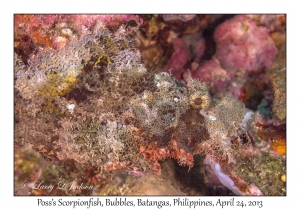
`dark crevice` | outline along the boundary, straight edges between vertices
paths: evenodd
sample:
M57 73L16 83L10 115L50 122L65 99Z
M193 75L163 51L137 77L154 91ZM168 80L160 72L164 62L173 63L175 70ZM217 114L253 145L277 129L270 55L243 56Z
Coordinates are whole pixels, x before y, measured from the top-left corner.
M203 38L204 36L206 46L204 54L202 58L204 60L210 60L215 53L216 51L216 43L213 36L215 30L220 24L229 19L235 16L231 14L229 15L225 15L211 23L208 26L203 32Z

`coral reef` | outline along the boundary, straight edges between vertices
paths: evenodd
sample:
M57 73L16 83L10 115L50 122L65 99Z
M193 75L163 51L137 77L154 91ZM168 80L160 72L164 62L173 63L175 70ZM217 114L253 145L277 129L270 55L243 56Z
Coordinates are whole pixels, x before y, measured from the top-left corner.
M272 67L272 62L276 60L275 56L285 47L285 15L225 15L220 16L211 17L209 24L192 33L174 36L172 40L173 48L172 54L165 66L164 71L170 72L178 79L187 80L190 71L193 78L197 78L208 86L213 96L217 97L230 96L240 99L244 93L244 88L249 79L258 80L268 83L265 73ZM262 99L255 99L258 101Z
M183 66L187 61L185 60L194 60L199 61L205 48L205 43L200 33L211 23L219 19L222 15L171 15L162 15L144 16L144 21L136 38L137 42L137 48L142 52L144 63L146 68L157 72L163 69L167 72L171 69L175 69L175 65L177 67L176 72L178 73L175 77L180 80L182 79L180 74L187 70L189 66ZM183 55L184 59L179 57L179 55ZM176 59L180 59L177 64ZM167 63L169 67L166 67Z
M173 42L174 47L174 51L172 55L165 68L165 71L168 72L172 72L172 75L179 80L181 80L182 76L182 74L184 71L184 67L186 63L188 60L188 48L185 43L181 40L179 39L175 39Z
M285 178L286 172L286 156L278 155L268 151L262 151L257 148L259 147L253 147L250 149L243 151L244 155L239 157L239 161L236 165L232 165L220 162L212 161L210 159L206 161L214 167L214 171L217 170L219 171L215 174L218 174L220 180L225 186L230 185L228 188L232 190L235 194L246 195L285 195L286 191L286 184L284 178L282 181L281 177ZM223 173L225 174L221 175L218 173ZM231 180L228 180L229 176Z
M210 173L216 175L220 182L235 194L246 195L282 195L284 186L282 182L276 182L276 186L266 187L265 177L272 180L285 176L285 163L282 159L283 149L283 138L276 141L264 137L275 130L262 121L271 115L280 120L284 119L283 110L276 112L281 103L285 103L280 95L284 85L282 78L276 73L282 69L283 61L279 59L269 74L270 82L275 91L274 100L268 98L263 101L259 108L264 117L246 107L244 103L237 99L247 78L244 74L270 67L277 50L266 29L258 26L252 16L237 16L222 23L216 30L215 37L217 45L215 57L205 61L207 47L200 31L223 16L193 15L189 16L157 15L151 17L127 15L61 15L38 15L28 16L17 15L15 21L15 53L14 57L15 89L15 183L26 181L44 182L50 186L59 180L68 183L85 183L94 188L82 188L71 191L57 189L50 192L45 189L36 190L33 186L29 186L29 194L36 195L169 195L196 194L190 192L179 182L175 181L183 192L164 180L163 160L175 159L179 166L191 171L196 163L200 173L204 173L204 168L210 167ZM242 51L248 52L251 47L259 45L257 52L253 54L245 53L235 62L225 56L225 44L230 41L234 47L233 54ZM235 30L244 32L234 40L228 35L220 37L228 32L239 20L242 24ZM241 161L255 173L247 176L238 172L242 166ZM262 156L259 152L261 142L270 145ZM274 175L259 172L273 167L279 172ZM22 25L20 20L26 20L29 26ZM265 110L272 105L272 114ZM256 151L249 160L249 151ZM235 94L225 94L236 88ZM270 147L280 154L272 154ZM202 164L205 155L207 166ZM157 183L161 187L159 192L156 188ZM279 23L270 29L276 30ZM251 107L256 108L260 102ZM237 83L230 84L233 79ZM262 166L266 161L270 163ZM203 185L209 184L206 180Z
M39 177L41 173L41 166L43 162L42 158L39 154L34 151L27 148L28 149L19 150L15 155L14 161L15 161L14 165L15 177L15 181L17 182L23 180L33 181Z
M138 195L149 196L172 195L174 196L179 195L185 195L184 193L174 187L171 183L159 176L153 175L146 175L139 178L135 178L135 177L128 174L119 173L115 179L108 183L103 187L99 189L97 188L94 190L93 195L115 196L124 195L134 196Z
M56 163L52 161L46 161L38 154L30 148L27 148L16 151L15 156L15 185L21 184L24 189L18 195L67 195L91 195L94 187L94 185L101 185L109 174L100 173L97 169L90 166L85 166L78 163L72 159L67 159Z
M69 44L73 47L67 47L56 54L52 51L41 51L32 59L32 63L25 71L22 65L16 54L16 83L15 87L22 98L27 100L31 99L42 98L41 104L48 103L44 109L51 113L53 110L48 109L49 103L54 103L51 108L58 108L61 113L65 113L70 104L74 104L71 116L63 117L58 122L59 126L52 135L59 137L55 144L62 149L58 154L58 158L70 158L83 162L87 160L91 163L95 158L97 164L107 164L99 158L106 154L109 161L126 166L126 162L138 156L135 151L129 151L131 144L136 143L135 147L147 147L157 142L157 149L165 149L166 157L171 156L179 159L182 164L193 165L191 155L208 150L196 149L202 138L212 142L207 144L213 148L209 151L213 153L215 143L220 153L225 153L224 158L231 158L230 152L225 152L229 149L224 147L230 142L224 143L228 137L236 137L244 116L247 111L240 102L231 98L224 98L218 102L214 102L204 84L189 78L187 84L177 81L167 73L154 74L149 72L130 56L136 52L124 50L121 54L114 55L115 51L120 52L115 44L111 43L110 38L102 24L101 33L94 32L94 42L106 40L108 52L97 48L93 49L93 44L86 41L88 37L84 36L77 42ZM96 52L100 57L106 55L112 60L112 64L107 66L106 71L98 71L94 69L90 71L86 71L80 59L86 60L90 57L95 56ZM85 101L77 103L75 99L68 95L70 91L70 86L81 90L87 89L90 93ZM198 113L200 119L187 117L197 114L197 110L204 110ZM119 43L119 37L112 37L114 43ZM135 129L139 130L138 134L131 134ZM144 132L150 134L143 136L137 135ZM66 53L68 51L74 52L74 56ZM60 99L56 97L68 98L68 100ZM44 78L40 75L49 75ZM173 146L168 145L173 141ZM223 112L226 107L227 113ZM44 60L49 58L50 62ZM97 67L97 62L93 65ZM32 76L28 78L26 74ZM126 153L132 157L127 157Z
M19 14L14 16L15 45L16 49L20 45L24 45L24 41L28 43L29 42L36 46L46 46L61 49L69 42L69 38L80 35L82 28L86 28L89 30L93 30L95 26L99 22L101 22L110 28L118 28L122 25L128 22L132 21L138 24L143 24L143 19L136 15L125 15L127 14L119 15L79 15L75 14L71 15L44 14L40 15L31 15L33 14L23 15ZM24 52L25 48L21 47L19 52Z
M225 69L241 69L245 71L258 71L265 67L270 68L272 64L272 61L278 51L273 41L269 35L266 29L258 26L248 18L242 15L238 15L231 19L226 21L217 28L214 34L214 37L217 43L216 57L220 62Z
M192 69L192 76L193 78L197 78L199 79L210 87L212 87L212 94L215 94L225 89L229 82L232 78L232 76L227 73L227 71L222 68L218 60L214 59L213 59L206 62L200 67L196 69Z
M226 165L226 169L225 166L221 167L220 163L216 161L212 158L210 156L206 156L205 164L210 165L214 173L218 178L220 182L234 193L234 194L239 195L262 195L261 191L253 184L248 185L244 180L238 177L228 169L228 165ZM226 172L224 174L224 169L225 167Z
M273 90L274 98L272 104L272 116L281 121L285 121L286 119L286 59L285 50L283 49L277 57L276 62L273 63L272 67L269 71L268 73L271 85Z

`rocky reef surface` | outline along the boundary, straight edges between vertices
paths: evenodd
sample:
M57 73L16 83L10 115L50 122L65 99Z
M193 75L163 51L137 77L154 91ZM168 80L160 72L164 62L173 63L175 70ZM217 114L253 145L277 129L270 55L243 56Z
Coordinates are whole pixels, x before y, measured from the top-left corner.
M285 102L285 47L282 40L285 32L285 16L276 15L135 15L15 15L14 91L15 97L14 105L15 195L226 195L286 195ZM51 189L59 183L66 187Z

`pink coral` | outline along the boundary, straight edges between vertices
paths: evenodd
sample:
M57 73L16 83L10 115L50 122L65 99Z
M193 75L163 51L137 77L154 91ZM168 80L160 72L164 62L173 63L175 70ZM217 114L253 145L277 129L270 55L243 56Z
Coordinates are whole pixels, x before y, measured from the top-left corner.
M202 35L202 33L196 33L194 34L186 35L180 39L185 42L187 47L189 50L189 56L194 59L192 60L195 62L200 62L205 52L206 46L205 40Z
M176 38L173 43L174 47L174 52L171 57L169 61L164 69L164 72L167 72L171 71L172 75L179 80L181 80L182 76L182 74L184 71L184 67L188 60L188 50L186 44L180 39Z
M58 49L62 49L63 48L67 45L68 41L68 39L62 36L53 36L52 41L54 48Z
M286 20L286 15L284 14L265 14L261 15L255 14L256 15L250 14L249 14L246 16L257 22L258 25L262 25L266 27L270 32L279 31L285 30Z
M214 59L207 61L204 65L200 67L192 73L192 78L197 78L201 81L205 83L216 91L220 91L226 87L230 79L231 79L229 75L226 70L223 69L220 65L219 61L215 59Z
M108 27L117 28L121 25L125 24L131 20L135 21L138 25L143 23L143 20L137 15L78 15L70 14L72 15L65 15L48 14L44 15L15 15L14 21L14 25L15 37L20 37L25 33L29 38L33 40L35 45L39 46L39 45L61 49L66 45L68 41L68 37L72 36L75 34L80 36L82 31L82 26L92 31L97 22L101 22Z
M120 15L74 15L74 24L78 26L76 27L81 27L81 25L83 25L90 29L94 26L96 22L100 21L104 23L105 23L106 26L111 27L119 27L120 25L132 20L136 21L139 25L140 22L141 24L143 20L136 15L129 15L124 14Z
M257 71L261 70L266 67L269 68L271 67L273 58L274 58L278 51L275 45L266 28L258 26L255 22L248 17L243 15L238 15L233 18L226 21L217 28L214 34L214 37L217 43L216 57L220 62L223 67L227 69L243 69L247 72L252 71Z
M179 80L183 79L186 80L189 74L188 72L189 70L194 71L199 66L198 62L202 59L203 55L204 54L206 45L201 33L197 34L187 35L180 39L178 39L178 38L173 41L174 51L171 58L167 64L164 70L164 71L168 71L171 70L172 75L173 75ZM191 69L186 70L190 60L193 60L193 63L189 65L191 65Z

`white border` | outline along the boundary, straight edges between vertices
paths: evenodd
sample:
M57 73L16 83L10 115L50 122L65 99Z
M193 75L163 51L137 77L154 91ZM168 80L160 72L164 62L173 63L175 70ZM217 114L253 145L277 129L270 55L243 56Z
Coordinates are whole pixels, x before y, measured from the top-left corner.
M288 162L287 173L287 197L238 197L237 199L246 201L251 200L263 200L265 206L261 209L271 209L271 207L297 209L299 199L298 198L299 183L297 179L300 173L299 168L299 162L300 156L298 156L300 147L299 130L299 99L300 95L299 90L300 68L298 63L299 59L299 37L300 23L298 5L290 1L259 0L243 1L238 0L230 1L219 0L211 1L159 1L155 0L147 1L98 1L67 1L57 0L45 1L20 0L16 1L6 1L1 3L0 22L1 27L0 31L1 73L0 80L1 100L0 104L1 116L1 154L0 158L1 162L0 166L1 176L0 189L1 201L1 209L22 209L27 208L34 209L38 209L37 202L37 197L13 197L13 69L13 14L18 13L122 13L130 14L145 13L153 14L160 13L212 13L216 14L221 13L225 14L236 13L287 13L287 103L287 158ZM205 200L214 200L219 199L219 197L201 197ZM157 199L170 200L174 197L157 197ZM77 197L65 198L71 200L77 200ZM230 199L230 197L221 197L222 200ZM41 197L50 200L52 197ZM134 200L138 197L130 197ZM59 199L59 197L54 197L54 199Z

